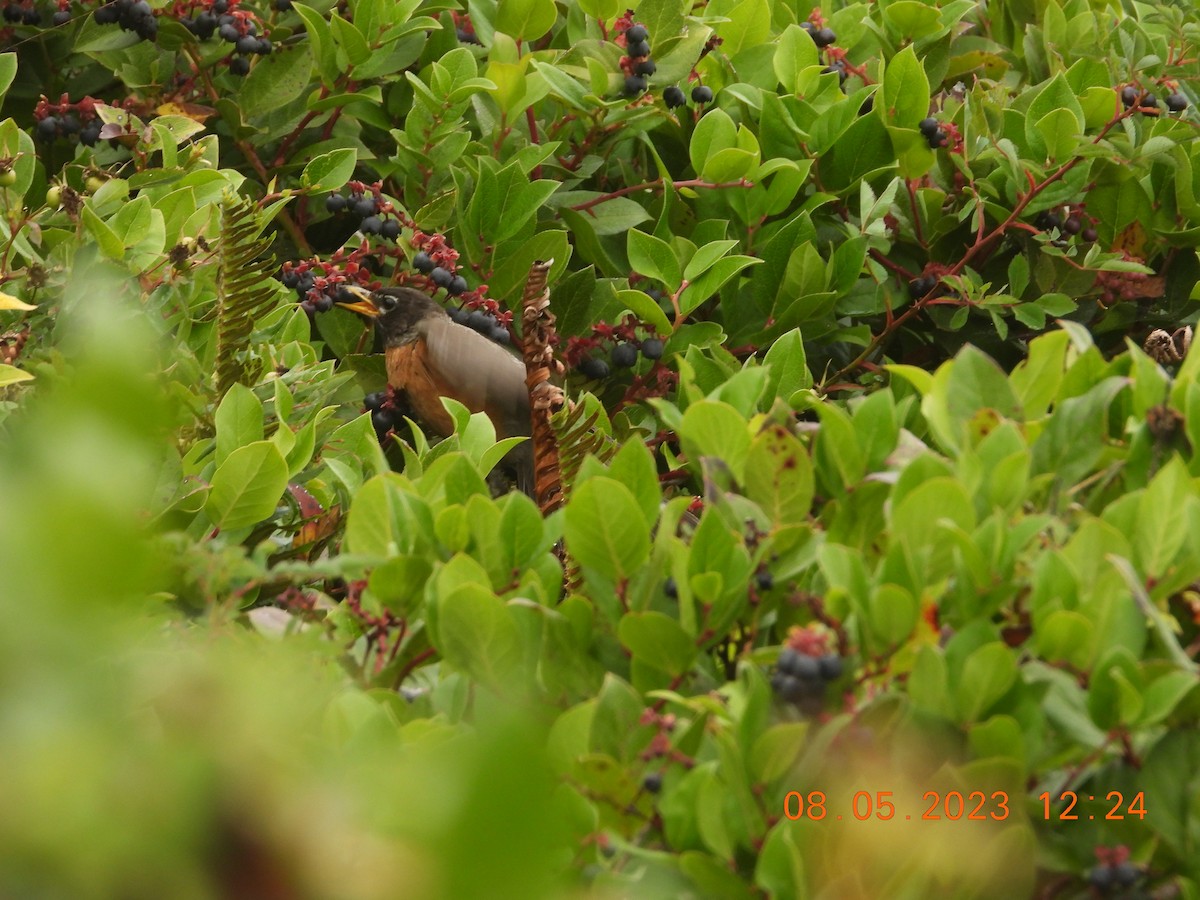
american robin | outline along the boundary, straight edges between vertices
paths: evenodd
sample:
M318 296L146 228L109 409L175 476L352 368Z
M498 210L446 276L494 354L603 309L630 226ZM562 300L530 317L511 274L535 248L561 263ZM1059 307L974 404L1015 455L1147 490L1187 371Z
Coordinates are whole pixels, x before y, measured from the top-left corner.
M445 437L454 431L453 421L440 399L450 397L465 405L472 413L484 412L492 422L499 438L531 435L530 405L523 362L470 328L453 322L443 307L427 295L410 287L388 287L371 293L355 286L346 289L360 298L357 302L337 304L373 319L383 339L388 384L394 389L405 393L417 418L433 431ZM518 487L529 494L533 489L533 456L528 440L511 451L505 461L515 469Z

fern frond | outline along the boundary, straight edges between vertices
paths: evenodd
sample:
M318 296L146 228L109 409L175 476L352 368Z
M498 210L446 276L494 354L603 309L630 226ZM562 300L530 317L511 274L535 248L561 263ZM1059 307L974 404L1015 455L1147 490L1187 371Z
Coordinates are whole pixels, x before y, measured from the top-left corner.
M551 382L552 375L562 375L562 365L554 358L553 347L557 340L554 316L549 309L550 299L547 279L553 260L546 261L538 260L531 266L523 295L521 314L523 338L520 345L526 368L526 385L529 393L531 413L531 437L533 457L533 497L544 517L562 505L563 491L556 436L550 419L566 402L562 389Z
M216 316L217 346L215 363L216 387L219 400L236 382L253 380L258 370L251 371L249 357L250 336L255 322L273 308L277 294L270 281L275 268L275 257L267 253L272 238L262 235L264 225L259 211L252 201L229 192L222 200L220 236L217 251L217 295Z

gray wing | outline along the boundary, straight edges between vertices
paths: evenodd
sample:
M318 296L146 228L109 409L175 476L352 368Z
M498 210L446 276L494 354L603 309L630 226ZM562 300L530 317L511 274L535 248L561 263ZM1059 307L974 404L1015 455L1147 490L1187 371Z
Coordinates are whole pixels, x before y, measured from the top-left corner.
M529 396L525 381L525 366L521 360L468 327L456 324L447 317L429 318L424 320L419 327L425 339L427 355L439 374L467 405L486 412L493 421L500 437L529 435L531 431Z

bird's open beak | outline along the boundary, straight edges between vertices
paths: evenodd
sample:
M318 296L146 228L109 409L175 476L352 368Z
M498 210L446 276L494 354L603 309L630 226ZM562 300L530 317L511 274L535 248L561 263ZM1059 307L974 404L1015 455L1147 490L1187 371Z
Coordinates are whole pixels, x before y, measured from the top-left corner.
M357 285L346 285L343 289L347 292L361 299L351 303L338 302L336 305L354 312L360 313L372 319L378 317L381 312L372 299L371 292Z

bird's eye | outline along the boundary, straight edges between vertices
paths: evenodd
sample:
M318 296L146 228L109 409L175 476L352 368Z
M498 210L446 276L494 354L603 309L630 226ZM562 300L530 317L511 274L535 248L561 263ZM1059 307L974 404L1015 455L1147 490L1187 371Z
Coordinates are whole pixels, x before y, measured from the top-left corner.
M396 307L397 301L395 297L390 295L384 295L379 304L381 309L386 312L389 312Z

